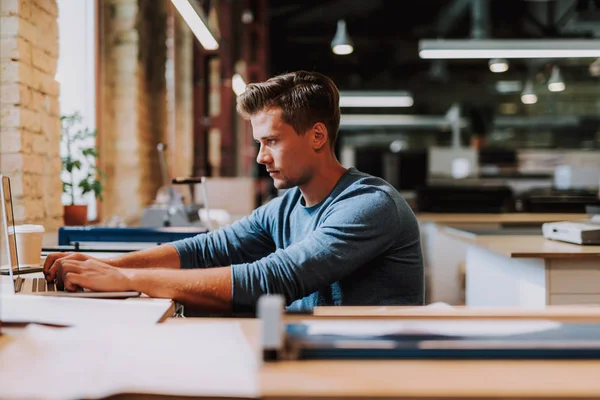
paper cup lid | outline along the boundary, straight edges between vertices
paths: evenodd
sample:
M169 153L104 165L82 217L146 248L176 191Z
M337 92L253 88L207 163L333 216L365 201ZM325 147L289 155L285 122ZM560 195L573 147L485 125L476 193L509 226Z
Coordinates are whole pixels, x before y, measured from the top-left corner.
M32 233L45 232L44 226L40 225L35 225L27 224L25 225L19 225L15 226L15 232L18 233Z

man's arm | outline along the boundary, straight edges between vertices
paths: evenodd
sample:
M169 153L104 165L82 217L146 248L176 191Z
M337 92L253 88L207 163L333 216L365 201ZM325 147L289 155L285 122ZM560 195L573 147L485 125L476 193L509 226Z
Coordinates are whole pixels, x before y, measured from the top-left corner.
M183 270L163 269L132 269L116 268L99 260L67 260L60 264L58 285L69 291L73 291L84 288L94 291L139 291L152 297L172 299L189 307L218 312L227 312L231 310L232 298L231 267L220 267L208 269Z
M176 249L179 254L182 269L209 268L251 262L262 258L271 253L275 250L275 245L268 228L270 219L277 208L277 204L272 202L255 210L252 214L237 221L230 225L208 233L195 236L191 238L179 240L171 243Z
M79 253L55 253L51 254L46 258L43 269L45 276L48 281L52 281L58 278L57 272L62 266L62 264L68 261L78 261L83 262L87 260L95 260L115 267L126 268L157 268L180 269L180 258L178 252L173 245L165 244L160 246L128 253L116 258L106 260Z
M170 244L164 244L159 246L155 247L127 253L119 257L107 260L107 263L113 266L123 268L133 268L137 269L142 268L157 268L180 269L180 258L178 253L174 246Z
M130 270L126 271L132 283L132 289L146 294L151 297L168 298L195 309L217 312L230 312L232 308L232 290L231 267L217 267L208 269L184 270L177 271L173 270Z
M61 267L61 263L70 260L84 261L92 259L120 268L164 268L169 269L192 268L207 268L253 261L261 258L275 250L273 241L269 233L264 227L268 218L265 212L267 206L261 206L250 215L226 227L210 232L156 247L128 253L116 258L104 260L80 253L58 253L50 254L46 259L43 269L47 280L51 281L57 278L57 270Z

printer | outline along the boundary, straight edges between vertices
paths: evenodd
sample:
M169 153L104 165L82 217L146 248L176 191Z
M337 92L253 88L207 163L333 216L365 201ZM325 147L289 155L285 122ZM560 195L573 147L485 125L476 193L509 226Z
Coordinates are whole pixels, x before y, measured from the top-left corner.
M600 244L600 218L596 217L587 221L551 222L542 224L542 232L544 237L548 239L561 241L583 245L596 245Z

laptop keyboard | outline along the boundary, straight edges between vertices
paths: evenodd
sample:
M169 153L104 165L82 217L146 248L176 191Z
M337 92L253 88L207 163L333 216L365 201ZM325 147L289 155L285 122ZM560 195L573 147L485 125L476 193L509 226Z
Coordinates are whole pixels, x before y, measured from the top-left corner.
M30 293L51 292L56 292L57 290L56 286L54 282L48 282L43 278L29 278L25 279L18 277L15 281L15 292L26 291L29 285L31 289Z

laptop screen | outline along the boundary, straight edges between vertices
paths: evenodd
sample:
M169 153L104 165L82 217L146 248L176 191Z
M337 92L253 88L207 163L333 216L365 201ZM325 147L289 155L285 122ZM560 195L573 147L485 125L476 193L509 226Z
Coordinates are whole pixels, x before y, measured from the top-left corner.
M17 249L12 202L12 198L9 177L0 175L1 179L1 186L0 191L2 199L2 224L4 228L5 244L7 251L1 252L6 255L6 258L3 254L1 265L8 267L10 276L12 277L12 271L18 271L18 266Z

